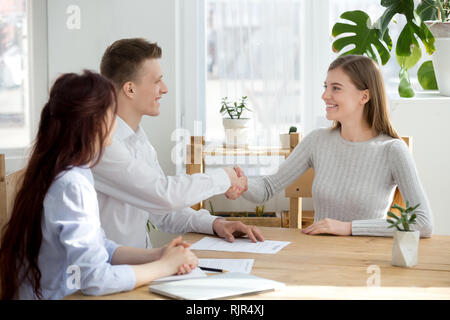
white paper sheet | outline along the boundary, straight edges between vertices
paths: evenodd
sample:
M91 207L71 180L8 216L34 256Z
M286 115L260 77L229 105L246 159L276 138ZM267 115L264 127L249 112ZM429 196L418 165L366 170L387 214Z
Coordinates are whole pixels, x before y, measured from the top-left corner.
M169 281L175 281L189 279L196 278L200 278L207 277L206 273L204 271L197 267L189 273L187 274L179 275L175 275L167 277L157 279L152 282L152 283L156 282Z
M238 272L243 273L250 274L254 263L254 259L199 259L199 266L225 270L229 272ZM210 273L210 271L206 271L204 272Z
M249 239L236 239L232 244L222 239L209 237L205 237L200 240L192 245L191 245L190 249L195 250L204 250L221 251L240 252L259 253L270 254L274 254L278 252L283 248L291 243L287 241L278 241L266 240L262 242L258 242L254 243Z

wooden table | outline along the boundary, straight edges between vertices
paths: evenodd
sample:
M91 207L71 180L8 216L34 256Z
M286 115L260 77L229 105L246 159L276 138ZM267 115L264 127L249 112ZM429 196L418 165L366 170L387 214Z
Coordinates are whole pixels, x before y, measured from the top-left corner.
M418 265L412 268L400 268L391 265L393 238L351 236L347 237L331 236L312 236L303 234L297 229L260 227L266 240L292 241L289 245L276 254L259 254L205 251L194 251L199 258L251 258L255 260L251 274L286 283L286 288L280 291L244 296L235 299L404 299L450 299L450 236L434 236L429 239L420 239ZM87 297L78 292L67 299L166 299L161 296L149 292L146 285L132 291L100 297ZM192 244L206 235L200 234L186 234L183 238Z

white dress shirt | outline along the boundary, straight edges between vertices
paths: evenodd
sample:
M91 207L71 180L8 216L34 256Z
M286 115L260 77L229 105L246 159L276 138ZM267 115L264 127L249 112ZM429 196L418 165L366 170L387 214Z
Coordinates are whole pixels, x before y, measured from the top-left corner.
M136 279L133 269L128 265L110 265L112 256L118 245L112 241L106 239L100 224L98 205L92 173L88 167L73 167L59 174L48 190L43 203L42 234L42 242L39 254L38 263L41 274L41 286L44 299L60 299L81 289L83 293L91 295L101 295L134 289ZM24 281L19 289L19 299L37 299L29 282Z
M92 169L95 180L95 187L98 193L101 222L107 237L122 245L145 248L149 242L146 230L147 218L163 232L178 233L195 232L213 234L212 225L215 218L206 210L195 211L189 207L214 195L226 192L230 186L230 179L223 169L215 170L207 174L201 174L170 176L166 176L158 163L157 154L141 127L135 132L117 115L117 125L112 145L106 148L100 162Z

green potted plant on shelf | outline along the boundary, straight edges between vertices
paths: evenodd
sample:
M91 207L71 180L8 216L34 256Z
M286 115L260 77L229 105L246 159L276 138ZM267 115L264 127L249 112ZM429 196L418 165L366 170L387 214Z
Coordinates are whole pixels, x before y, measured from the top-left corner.
M226 139L225 146L229 146L233 147L238 146L247 146L248 130L251 119L247 117L243 117L246 111L251 112L247 105L248 103L248 96L244 96L238 101L230 102L227 97L222 98L220 113L224 116L223 120L223 124L225 131L225 135Z
M262 206L256 206L255 209L255 216L258 217L263 217L264 215L264 205L260 205Z
M418 14L425 23L435 38L435 44L436 50L432 57L432 64L434 68L437 83L436 88L438 87L441 95L450 96L450 62L449 58L450 54L450 0L423 0L417 7ZM427 63L431 64L431 60Z
M290 147L290 134L292 133L296 133L297 131L297 127L293 126L292 125L289 129L289 132L286 134L280 134L280 145L282 149L289 149Z
M397 209L401 212L399 216L389 210L387 222L391 225L387 228L395 228L398 230L394 230L394 241L392 253L392 266L411 267L417 265L418 246L419 242L420 232L416 230L411 230L411 225L416 223L416 214L413 212L418 208L420 204L412 207L409 206L408 200L406 203L406 209L396 204L391 208Z
M339 17L351 22L350 24L338 22L333 26L332 33L333 37L339 37L332 43L333 52L339 52L350 45L355 46L341 54L355 54L366 55L378 63L377 53L381 60L381 64L385 65L391 58L392 40L389 34L389 25L397 14L405 16L406 24L396 40L395 56L400 67L398 92L401 97L413 97L414 93L409 76L409 70L422 58L422 52L419 41L423 44L428 54L432 55L435 51L435 39L433 35L425 24L420 14L424 14L420 7L415 8L414 0L381 0L380 4L386 8L384 12L373 24L365 11L358 10L345 12ZM425 89L436 89L433 65L428 61L418 69L418 76L421 86ZM435 0L436 4L446 2L448 0Z

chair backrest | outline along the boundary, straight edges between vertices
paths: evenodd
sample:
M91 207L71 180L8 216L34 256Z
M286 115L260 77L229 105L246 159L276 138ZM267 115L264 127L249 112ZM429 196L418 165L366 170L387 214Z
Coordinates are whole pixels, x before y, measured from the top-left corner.
M288 187L286 188L285 192L287 197L291 199L290 204L290 218L294 221L300 221L304 220L304 216L302 219L301 200L296 200L303 198L312 198L312 186L314 178L314 169L309 169L301 176ZM391 205L397 204L404 207L405 205L404 201L398 188L396 188L392 204ZM403 136L405 137L401 137L408 147L412 153L412 137L408 136ZM290 227L301 228L301 224L296 222L293 224L290 223ZM308 215L309 221L310 224L310 221L313 216ZM315 214L311 210L307 213ZM295 147L295 145L290 148Z
M3 229L10 219L15 197L20 187L25 169L20 170L7 175L6 173L5 160L5 155L0 153L0 240L2 235Z

